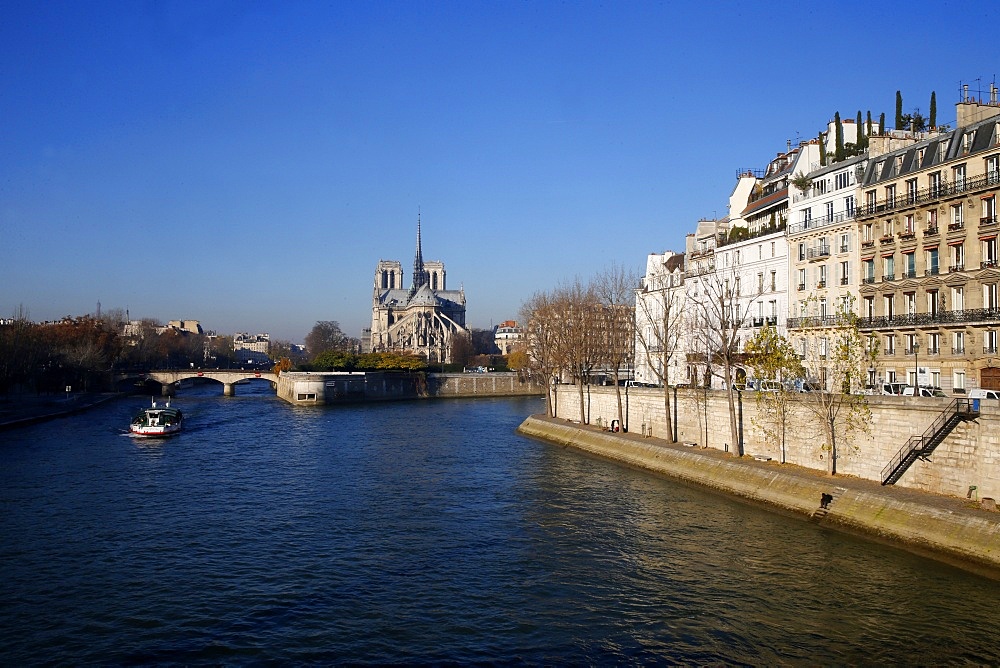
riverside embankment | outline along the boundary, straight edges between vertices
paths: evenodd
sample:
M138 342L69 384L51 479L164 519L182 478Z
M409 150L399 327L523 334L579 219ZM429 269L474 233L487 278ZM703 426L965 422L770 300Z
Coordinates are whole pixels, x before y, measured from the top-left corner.
M908 549L1000 577L1000 513L982 510L966 500L893 487L884 487L875 482L847 476L828 476L816 471L793 465L735 457L719 450L681 445L633 433L614 433L558 418L531 416L519 426L519 433L655 472L683 482L708 488L829 526L901 545Z

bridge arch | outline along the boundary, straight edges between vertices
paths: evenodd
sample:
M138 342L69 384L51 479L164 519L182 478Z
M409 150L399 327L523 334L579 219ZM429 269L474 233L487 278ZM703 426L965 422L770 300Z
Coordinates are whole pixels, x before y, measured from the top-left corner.
M207 379L216 381L222 384L224 396L235 396L236 391L235 386L241 380L261 379L268 380L275 389L278 381L278 375L272 372L248 370L214 370L188 369L186 370L158 370L147 373L146 378L160 383L163 387L165 394L169 387L185 380L192 379Z

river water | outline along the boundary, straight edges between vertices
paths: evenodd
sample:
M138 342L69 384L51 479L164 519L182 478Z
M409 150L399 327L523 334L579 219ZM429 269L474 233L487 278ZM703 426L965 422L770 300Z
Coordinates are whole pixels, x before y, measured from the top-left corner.
M183 390L175 401L187 418L183 434L155 443L121 434L141 399L122 400L77 416L0 434L0 664L319 664L448 663L638 665L673 663L779 664L1000 664L1000 643L995 626L1000 584L920 557L841 534L513 433L526 415L544 410L541 399L449 400L318 408L289 407L262 385L238 386L238 397L224 398L218 385Z

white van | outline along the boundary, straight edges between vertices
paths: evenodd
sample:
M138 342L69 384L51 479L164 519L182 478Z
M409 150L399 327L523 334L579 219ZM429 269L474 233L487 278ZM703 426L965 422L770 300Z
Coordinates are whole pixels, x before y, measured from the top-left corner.
M939 388L927 386L922 386L918 388L914 388L913 386L906 386L903 390L903 396L937 397L946 397L943 391ZM916 393L915 390L919 390L919 393Z
M881 394L884 395L898 396L902 395L907 385L906 383L898 382L887 382L881 384Z
M989 399L1000 400L1000 391L996 390L980 389L974 389L969 391L968 397L971 399Z

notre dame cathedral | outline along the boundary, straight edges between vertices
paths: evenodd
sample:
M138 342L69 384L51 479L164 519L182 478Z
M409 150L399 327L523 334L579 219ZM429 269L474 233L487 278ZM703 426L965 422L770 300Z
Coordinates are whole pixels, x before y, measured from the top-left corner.
M380 260L375 271L373 292L372 321L370 332L365 332L365 348L371 352L408 351L423 356L429 363L448 363L452 361L452 346L457 337L471 338L471 333L465 328L466 304L464 289L447 291L445 265L439 261L424 261L422 256L420 220L418 216L415 258L413 268L412 285L407 289L403 287L403 274L400 262L393 260Z

